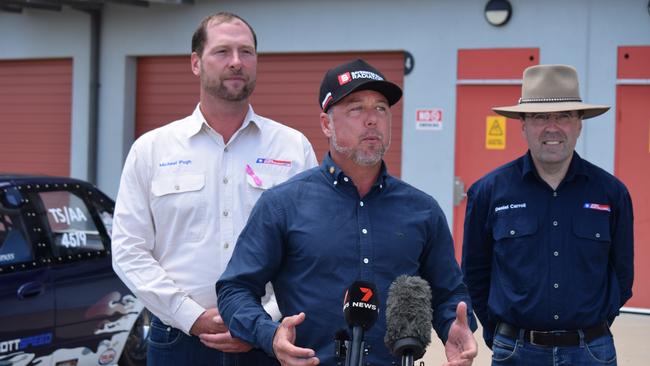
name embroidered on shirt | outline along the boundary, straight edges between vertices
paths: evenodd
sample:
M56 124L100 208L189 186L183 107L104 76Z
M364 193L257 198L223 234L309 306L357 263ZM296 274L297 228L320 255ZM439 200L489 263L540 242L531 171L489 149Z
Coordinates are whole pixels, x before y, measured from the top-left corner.
M588 209L592 209L597 210L611 212L611 210L610 206L605 204L589 203L584 203L583 207Z
M291 167L292 163L292 161L288 160L282 160L266 158L257 158L256 163L259 164L267 164L283 166L287 167Z
M184 160L180 159L182 160L169 161L165 162L161 162L159 163L159 167L165 167L181 165L190 165L192 164L192 160Z
M503 210L514 209L522 208L526 208L526 203L514 203L510 204L507 204L495 207L494 211L495 213Z

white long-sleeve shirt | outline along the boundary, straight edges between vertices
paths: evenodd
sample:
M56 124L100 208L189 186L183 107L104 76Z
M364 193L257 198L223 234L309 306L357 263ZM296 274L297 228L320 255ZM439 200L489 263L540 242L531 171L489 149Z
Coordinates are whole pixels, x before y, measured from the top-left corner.
M112 237L113 266L116 273L144 304L151 311L165 323L188 333L195 320L207 309L217 306L214 284L224 270L231 256L238 236L244 226L252 208L263 191L286 180L297 173L318 164L311 145L304 135L293 129L255 114L251 106L241 127L227 143L208 125L198 106L192 115L144 134L133 145L125 162L115 207ZM267 310L272 313L277 311L277 306L273 300Z

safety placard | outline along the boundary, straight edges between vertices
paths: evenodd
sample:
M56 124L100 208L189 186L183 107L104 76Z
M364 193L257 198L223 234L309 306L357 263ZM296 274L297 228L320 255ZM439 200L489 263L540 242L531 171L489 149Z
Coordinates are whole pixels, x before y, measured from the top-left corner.
M489 150L504 150L506 147L506 117L502 116L487 116L486 121L485 148Z
M442 119L443 113L442 109L416 109L416 130L442 130Z

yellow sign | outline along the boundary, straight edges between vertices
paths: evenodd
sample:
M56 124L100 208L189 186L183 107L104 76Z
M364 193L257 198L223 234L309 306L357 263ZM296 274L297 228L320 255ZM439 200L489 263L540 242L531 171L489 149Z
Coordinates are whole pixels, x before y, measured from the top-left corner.
M486 149L491 150L504 150L506 147L506 117L502 116L486 116L486 132L485 145Z

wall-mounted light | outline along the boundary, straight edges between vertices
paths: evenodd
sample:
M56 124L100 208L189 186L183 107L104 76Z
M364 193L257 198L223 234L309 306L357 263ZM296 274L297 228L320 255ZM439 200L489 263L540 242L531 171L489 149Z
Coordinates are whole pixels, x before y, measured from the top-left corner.
M512 12L512 6L508 0L491 0L486 4L484 12L485 16L488 23L494 26L502 26L506 24L509 20L511 16Z

